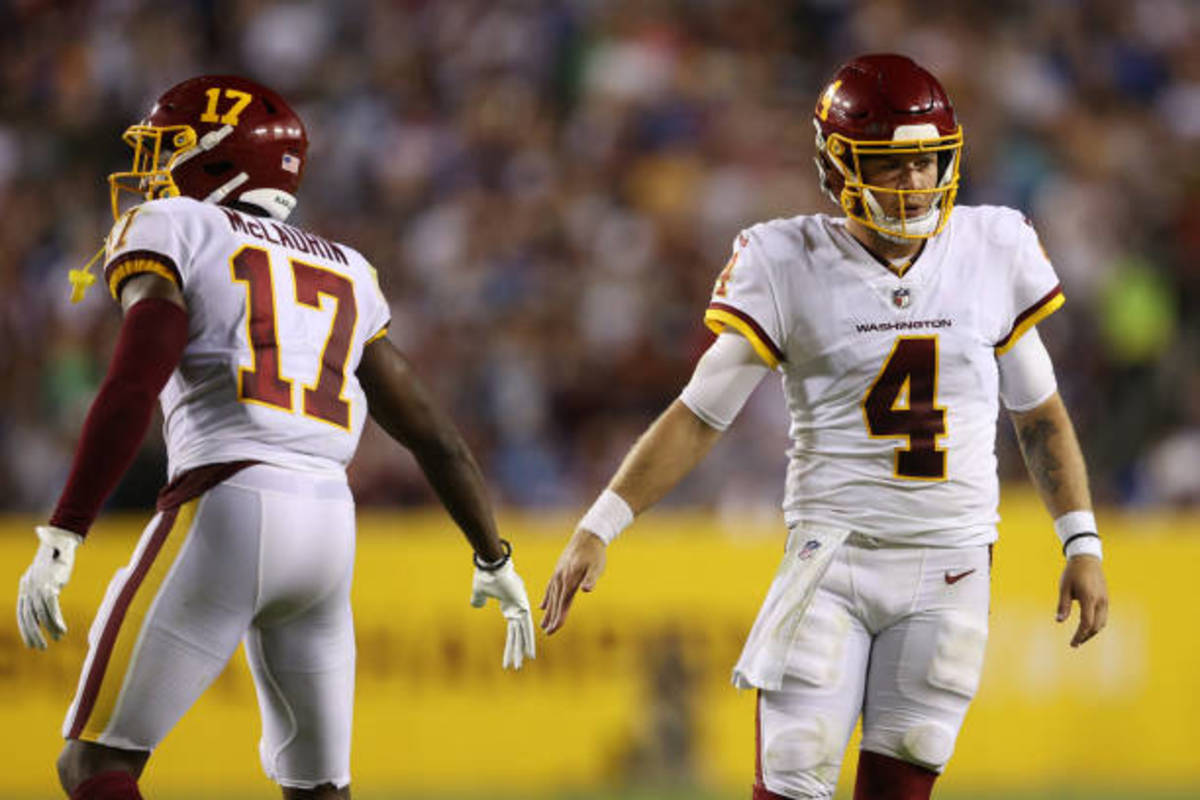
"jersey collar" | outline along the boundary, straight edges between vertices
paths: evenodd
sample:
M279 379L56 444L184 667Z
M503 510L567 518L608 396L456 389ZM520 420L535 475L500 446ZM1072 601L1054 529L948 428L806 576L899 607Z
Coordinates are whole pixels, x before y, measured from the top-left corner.
M844 223L840 224L835 223L834 226L848 243L851 250L847 255L857 254L860 258L854 259L861 262L865 260L860 257L864 255L876 264L884 268L889 275L898 279L908 276L919 259L927 252L929 240L923 240L917 252L910 258L898 265L872 250L851 233L846 227Z

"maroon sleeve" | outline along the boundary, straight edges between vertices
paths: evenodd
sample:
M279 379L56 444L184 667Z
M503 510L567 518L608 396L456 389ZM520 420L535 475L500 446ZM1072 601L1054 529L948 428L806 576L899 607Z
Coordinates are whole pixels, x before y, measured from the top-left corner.
M69 478L50 521L51 525L85 535L96 517L101 506L131 463L149 425L158 395L180 360L188 339L188 315L182 307L165 299L152 298L138 301L127 311L109 369L85 420Z

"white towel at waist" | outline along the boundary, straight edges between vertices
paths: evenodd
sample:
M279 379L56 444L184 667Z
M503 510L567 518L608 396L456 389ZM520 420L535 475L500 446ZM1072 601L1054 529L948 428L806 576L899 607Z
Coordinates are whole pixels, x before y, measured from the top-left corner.
M800 524L790 530L784 557L771 585L732 674L733 685L739 688L753 688L776 690L781 687L789 653L801 620L836 552L851 532L847 529Z

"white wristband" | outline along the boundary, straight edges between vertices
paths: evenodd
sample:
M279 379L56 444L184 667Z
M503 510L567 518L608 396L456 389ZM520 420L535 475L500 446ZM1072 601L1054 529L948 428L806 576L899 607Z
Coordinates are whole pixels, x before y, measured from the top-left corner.
M1069 558L1076 555L1092 555L1102 559L1102 549L1094 514L1090 511L1079 510L1066 513L1054 520L1055 531L1062 543L1064 555Z
M578 523L577 528L584 529L597 535L608 545L634 520L634 513L627 503L617 494L609 489L605 489Z

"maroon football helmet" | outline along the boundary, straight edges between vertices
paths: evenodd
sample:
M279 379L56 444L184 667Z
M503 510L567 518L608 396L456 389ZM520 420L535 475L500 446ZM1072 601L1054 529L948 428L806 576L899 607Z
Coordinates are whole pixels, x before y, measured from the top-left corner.
M822 188L848 216L892 240L926 239L939 233L949 219L958 187L963 134L945 91L934 76L907 57L893 54L872 54L856 58L838 69L817 102L813 120L816 131L817 164ZM937 154L938 183L931 189L897 189L865 184L862 179L861 158L875 156L911 155L919 153ZM919 217L905 218L903 202L898 203L900 217L887 217L877 199L884 193L903 195L915 194L934 195L929 210Z
M148 199L181 195L212 203L245 203L259 208L282 221L295 206L295 195L302 177L308 141L303 122L277 93L250 80L235 76L201 76L184 81L164 92L143 122L129 127L122 137L134 150L132 170L109 175L114 218L120 215L120 192L132 192Z

